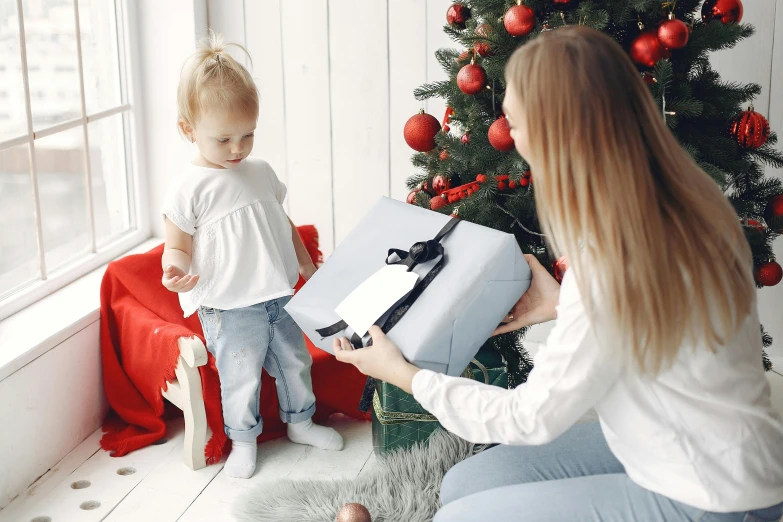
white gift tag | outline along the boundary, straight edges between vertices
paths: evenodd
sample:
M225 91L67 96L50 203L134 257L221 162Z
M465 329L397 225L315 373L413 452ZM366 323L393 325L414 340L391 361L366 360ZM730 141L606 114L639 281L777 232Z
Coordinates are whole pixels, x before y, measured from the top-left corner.
M413 272L408 272L405 265L387 265L364 281L337 306L335 311L355 332L361 336L365 335L371 326L396 303L414 288L419 277Z

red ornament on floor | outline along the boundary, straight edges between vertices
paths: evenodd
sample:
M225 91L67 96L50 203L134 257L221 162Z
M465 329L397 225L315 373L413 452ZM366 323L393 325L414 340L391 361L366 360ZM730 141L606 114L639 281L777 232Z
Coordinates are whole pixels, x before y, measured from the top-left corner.
M668 49L682 49L688 42L690 31L689 27L682 21L675 18L673 13L669 13L669 19L661 24L658 28L657 35L659 40L664 47Z
M719 20L725 24L741 22L743 14L743 5L741 0L706 0L702 6L701 12L702 22L707 23L713 20Z
M640 65L652 68L660 59L667 58L671 55L662 44L658 38L657 30L649 29L641 32L634 40L631 45L630 51L630 55L634 62Z
M335 522L372 522L370 513L365 506L357 503L347 503L339 510Z
M480 65L473 63L465 65L461 68L457 76L457 84L459 89L464 93L468 95L474 95L480 92L486 86L486 72Z
M754 111L752 104L748 111L744 111L732 121L730 129L730 134L737 142L740 147L744 149L756 149L762 146L767 142L770 132L769 124L766 118L759 113Z
M448 8L446 17L447 19L447 23L452 27L458 29L465 29L467 20L471 17L471 11L467 6L459 3L455 3Z
M474 42L474 49L476 53L483 57L487 57L493 55L489 42L483 41ZM476 28L476 35L483 38L488 38L492 31L492 27L488 24L483 24Z
M761 285L769 287L770 286L775 286L783 280L783 267L774 260L770 260L756 268L755 275L757 280Z
M568 268L567 262L565 257L561 257L553 262L553 274L558 283L562 283L563 278Z
M771 230L779 234L783 234L783 194L771 197L766 207L764 218Z
M419 113L411 117L406 123L404 129L404 138L407 144L416 151L423 152L428 152L436 147L435 136L442 128L436 118L431 115L424 113L423 108Z
M514 141L510 134L510 127L507 119L505 116L501 116L489 127L488 134L489 143L496 149L500 151L508 151L514 148Z
M528 6L519 4L511 7L506 12L503 18L504 27L511 36L518 37L529 35L535 26L535 12Z

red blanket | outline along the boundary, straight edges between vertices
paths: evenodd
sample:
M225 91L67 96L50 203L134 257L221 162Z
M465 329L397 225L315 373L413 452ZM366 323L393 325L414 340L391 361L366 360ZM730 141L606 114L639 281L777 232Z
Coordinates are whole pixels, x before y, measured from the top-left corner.
M144 254L129 256L112 263L107 268L101 287L101 345L104 386L112 411L105 422L101 446L118 457L153 443L166 435L164 416L164 402L161 392L167 381L175 380L175 369L179 355L178 338L196 336L205 341L197 314L184 319L176 294L168 291L160 284L162 273L160 261L163 245ZM308 340L308 348L313 358L312 374L314 391L317 398L315 420L322 421L333 413L340 412L355 418L368 419L357 407L366 378L352 366L339 363L331 355L314 347ZM218 461L226 449L228 441L224 432L220 398L220 385L214 360L210 353L208 364L200 368L207 421L213 434L204 451L208 464ZM278 403L274 382L265 371L262 378L261 407L264 429L259 441L280 437L286 432L278 414ZM298 229L314 260L319 261L317 231L311 226Z

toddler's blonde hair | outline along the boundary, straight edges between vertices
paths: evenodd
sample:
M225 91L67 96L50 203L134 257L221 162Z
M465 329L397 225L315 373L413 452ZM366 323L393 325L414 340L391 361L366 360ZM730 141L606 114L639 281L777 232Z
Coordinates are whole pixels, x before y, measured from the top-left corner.
M177 96L178 108L178 121L194 127L204 109L237 110L254 117L258 117L259 101L257 88L247 69L235 60L226 50L229 45L241 49L250 59L250 54L243 46L232 43L225 44L222 36L210 30L209 35L198 43L197 50L185 63L181 72Z

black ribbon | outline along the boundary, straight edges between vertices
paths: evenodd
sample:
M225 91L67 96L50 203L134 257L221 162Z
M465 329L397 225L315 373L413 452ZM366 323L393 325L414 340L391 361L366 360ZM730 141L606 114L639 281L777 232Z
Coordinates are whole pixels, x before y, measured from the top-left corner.
M441 258L422 280L418 281L405 300L398 304L380 327L384 333L388 333L402 318L418 298L440 272L446 260L444 248L440 242L459 222L459 218L452 218L438 233L434 239L423 242L417 242L407 251L396 249L389 249L386 261L386 265L403 265L408 267L408 271L412 271L417 265L433 260L440 256ZM359 410L365 412L369 411L377 382L374 378L368 377L359 406ZM322 338L331 337L348 328L347 322L341 320L335 324L315 330ZM357 349L363 347L362 338L355 332L350 339L351 344ZM366 346L372 346L372 338Z

